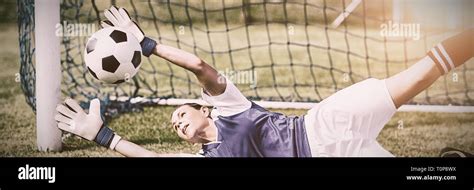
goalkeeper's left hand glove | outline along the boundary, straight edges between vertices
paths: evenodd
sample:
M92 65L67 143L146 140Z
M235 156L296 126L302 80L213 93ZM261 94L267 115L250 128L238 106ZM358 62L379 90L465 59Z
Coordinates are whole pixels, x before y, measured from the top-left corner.
M113 26L118 27L124 30L133 34L137 38L140 43L142 47L142 51L143 55L149 57L152 53L157 44L153 39L146 37L144 33L141 29L136 22L132 21L130 16L126 10L126 9L122 8L116 9L118 8L114 6L109 7L111 8L105 10L104 13L105 17L109 20L102 21L101 26L105 28Z
M91 101L88 114L86 114L76 101L69 98L65 100L64 105L60 104L55 108L58 112L55 117L55 119L58 123L58 127L63 130L74 134L91 141L94 141L100 145L109 148L114 149L121 137L115 134L109 127L103 126L103 122L100 113L100 102L97 98Z

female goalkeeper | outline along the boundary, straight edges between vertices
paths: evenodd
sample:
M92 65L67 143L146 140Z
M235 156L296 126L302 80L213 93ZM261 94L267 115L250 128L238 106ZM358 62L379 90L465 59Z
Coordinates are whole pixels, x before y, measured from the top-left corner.
M268 111L245 98L232 82L221 77L216 70L194 55L175 48L156 43L154 40L146 37L136 23L132 21L126 9L113 7L104 11L108 21L101 22L103 27L117 26L135 35L141 43L144 56L156 55L194 73L202 87L202 98L215 108L211 110L207 107L196 104L186 104L178 107L172 114L171 123L178 136L189 142L202 144L201 156L212 157L311 157L327 156L334 157L389 157L394 156L380 146L376 139L381 130L400 106L434 83L439 77L465 62L474 55L474 30L470 29L438 44L423 58L406 70L384 80L368 79L341 90L324 100L308 111L306 115L300 117L288 116ZM59 128L117 151L126 156L140 157L147 156L197 156L194 154L156 154L122 138L107 127L103 126L97 99L91 101L88 115L73 99L66 99L64 104L58 105L56 118Z

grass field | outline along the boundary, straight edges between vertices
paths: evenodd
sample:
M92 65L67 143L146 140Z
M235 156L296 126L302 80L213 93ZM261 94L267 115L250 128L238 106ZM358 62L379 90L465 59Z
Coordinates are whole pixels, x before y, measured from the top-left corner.
M16 157L23 156L34 156L47 157L51 156L66 157L108 157L121 155L76 137L70 137L64 138L64 150L60 152L39 152L36 148L35 115L26 102L19 85L15 80L16 74L19 70L18 57L18 37L16 25L0 25L0 40L4 45L0 50L0 62L1 66L0 75L0 156ZM422 113L397 113L385 127L378 138L381 145L397 156L417 157L422 156L437 156L440 149L446 146L454 147L474 152L474 114ZM109 122L109 126L124 137L129 140L159 153L176 153L180 152L195 153L201 148L197 145L192 145L182 141L174 133L170 127L169 117L174 107L146 107L144 112L123 114ZM274 110L282 113L299 115L304 114L306 110ZM403 128L399 127L403 122Z

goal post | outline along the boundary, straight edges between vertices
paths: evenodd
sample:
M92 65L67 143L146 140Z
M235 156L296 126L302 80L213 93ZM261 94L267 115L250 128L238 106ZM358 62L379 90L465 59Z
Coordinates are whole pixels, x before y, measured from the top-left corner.
M55 109L61 98L61 71L60 48L60 43L59 38L56 34L55 29L56 24L60 23L60 0L35 0L35 32L36 66L36 120L37 146L40 151L60 151L62 148L62 140L61 142L62 133L57 126L55 119L56 109Z
M333 22L332 24L331 24L333 28L337 28L354 10L360 4L362 0L352 0L352 1L342 12Z

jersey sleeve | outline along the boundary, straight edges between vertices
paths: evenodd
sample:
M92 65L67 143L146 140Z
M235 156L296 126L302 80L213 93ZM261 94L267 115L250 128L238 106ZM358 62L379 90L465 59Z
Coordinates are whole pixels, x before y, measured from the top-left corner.
M225 91L221 94L216 96L212 96L203 89L201 93L203 100L214 106L214 110L211 112L211 116L216 119L218 115L225 116L229 116L237 114L243 112L251 107L251 103L238 89L232 82L226 79L226 86Z

